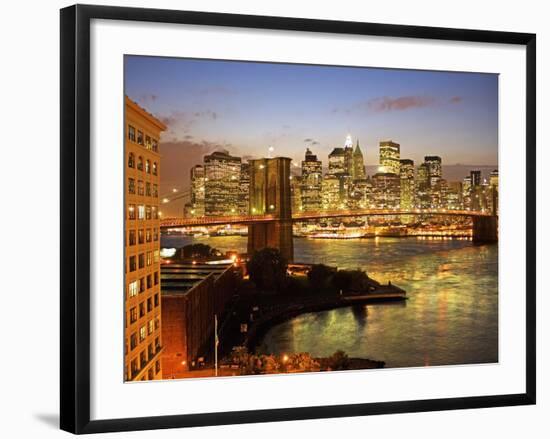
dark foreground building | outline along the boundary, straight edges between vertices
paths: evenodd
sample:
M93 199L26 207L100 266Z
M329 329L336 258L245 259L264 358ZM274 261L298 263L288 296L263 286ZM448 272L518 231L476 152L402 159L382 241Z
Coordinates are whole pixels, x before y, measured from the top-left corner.
M216 314L220 317L227 303L234 294L239 274L232 264L215 265L201 264L184 264L170 263L161 266L162 331L164 347L162 356L163 372L163 379L178 378L184 373L198 365L198 359L203 357L206 362L211 362L213 357L214 335L214 318Z

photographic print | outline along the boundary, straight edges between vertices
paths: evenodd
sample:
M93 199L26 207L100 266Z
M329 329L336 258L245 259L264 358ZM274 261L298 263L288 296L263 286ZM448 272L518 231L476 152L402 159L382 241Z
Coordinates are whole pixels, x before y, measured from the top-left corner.
M498 362L498 75L479 72L457 72L278 63L124 55L124 104L125 328L124 380L140 381L391 368L469 365Z

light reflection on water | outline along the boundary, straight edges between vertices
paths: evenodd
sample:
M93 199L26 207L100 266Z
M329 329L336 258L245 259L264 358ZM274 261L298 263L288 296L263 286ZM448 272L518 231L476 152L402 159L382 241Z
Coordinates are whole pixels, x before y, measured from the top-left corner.
M296 262L314 262L346 268L366 270L371 277L383 283L390 281L406 290L410 299L404 304L378 304L359 307L352 307L302 315L274 327L267 333L259 350L272 353L309 352L315 356L326 356L341 348L351 356L383 360L391 367L498 362L498 245L477 246L468 241L419 241L413 238L391 238L352 240L318 240L299 238L294 241ZM181 246L193 241L206 242L221 250L246 250L246 237L185 238L178 236L163 236L162 246Z

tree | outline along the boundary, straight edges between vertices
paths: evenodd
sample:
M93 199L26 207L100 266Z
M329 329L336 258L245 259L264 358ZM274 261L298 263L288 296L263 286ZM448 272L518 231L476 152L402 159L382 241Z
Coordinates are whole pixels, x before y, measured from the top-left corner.
M364 271L358 270L353 270L349 272L350 274L350 281L349 290L357 292L368 292L369 288L369 279L367 275Z
M283 289L286 283L287 262L285 258L280 254L279 250L272 248L265 248L255 252L247 264L247 268L251 279L255 284L258 289L268 291L279 291Z
M337 350L333 355L328 358L328 368L331 370L346 370L350 364L348 355L342 350Z
M327 286L327 281L334 272L334 270L327 266L323 264L315 264L310 269L307 274L308 279L312 288L315 289L323 289Z
M215 255L219 252L208 245L200 243L194 244L189 244L185 246L180 249L180 253L183 257L183 259L198 258L207 258Z
M318 371L320 366L318 362L308 353L296 353L289 356L287 363L287 367L290 371L305 372Z
M352 281L352 277L349 271L343 270L339 270L332 276L332 285L339 291L348 292L351 286Z

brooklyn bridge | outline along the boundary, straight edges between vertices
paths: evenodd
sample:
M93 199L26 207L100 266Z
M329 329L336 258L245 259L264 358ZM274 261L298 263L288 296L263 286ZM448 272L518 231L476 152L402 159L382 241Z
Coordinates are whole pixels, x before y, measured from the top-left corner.
M292 227L293 223L321 219L365 217L378 216L416 216L467 217L472 219L472 240L478 243L498 241L498 217L488 212L467 210L427 209L382 209L324 210L301 212L291 212L290 168L291 158L278 157L250 160L250 176L249 211L255 213L246 215L187 217L170 217L161 219L161 228L191 227L223 225L248 225L248 253L267 247L277 248L289 261L293 261L293 238Z

